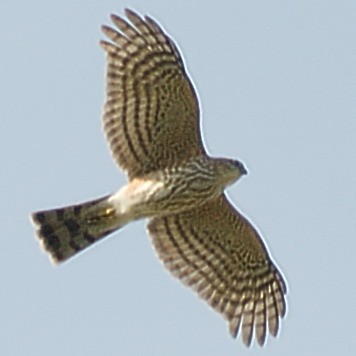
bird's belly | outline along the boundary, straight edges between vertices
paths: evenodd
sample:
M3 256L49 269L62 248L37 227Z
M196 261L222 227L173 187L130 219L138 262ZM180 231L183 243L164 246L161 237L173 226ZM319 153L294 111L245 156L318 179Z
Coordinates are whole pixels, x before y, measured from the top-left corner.
M110 201L117 210L118 214L127 214L133 219L166 215L183 211L189 210L195 207L203 204L216 196L220 193L213 185L205 187L205 189L197 189L198 184L194 184L186 182L182 182L179 184L168 184L165 180L147 179L135 179L122 188L110 198Z

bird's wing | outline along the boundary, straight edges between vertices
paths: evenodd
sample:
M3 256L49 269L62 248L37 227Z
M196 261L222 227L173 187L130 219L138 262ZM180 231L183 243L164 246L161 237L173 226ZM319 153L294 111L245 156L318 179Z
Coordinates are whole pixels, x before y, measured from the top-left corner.
M148 229L154 245L159 257L170 272L196 291L209 304L227 319L232 336L236 337L240 329L244 343L250 345L254 333L258 343L262 346L266 339L267 327L273 336L277 335L280 319L285 315L286 307L285 295L286 291L286 286L282 276L271 260L263 242L254 228L229 202L223 194L216 199L197 209L174 215L154 218L149 222Z
M199 106L195 91L186 73L182 59L176 46L157 23L149 17L142 18L130 10L124 10L129 21L115 15L110 16L117 30L103 25L103 31L112 42L101 41L101 45L107 53L107 78L106 99L104 111L104 129L114 158L120 167L124 169L131 178L170 166L188 158L205 153L202 142L199 125Z

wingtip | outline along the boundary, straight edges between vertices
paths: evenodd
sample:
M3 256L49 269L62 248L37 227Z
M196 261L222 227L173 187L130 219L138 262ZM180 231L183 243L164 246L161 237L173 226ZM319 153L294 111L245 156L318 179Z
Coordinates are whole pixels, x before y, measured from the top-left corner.
M115 24L115 23L123 21L122 17L119 16L119 15L112 13L114 14L110 14L110 18L113 23Z
M125 14L128 18L133 17L140 18L140 17L136 11L132 9L127 7L127 8L124 9L124 12Z
M238 335L239 329L240 327L241 317L236 317L231 320L230 319L229 326L229 332L231 336L231 337L236 339Z

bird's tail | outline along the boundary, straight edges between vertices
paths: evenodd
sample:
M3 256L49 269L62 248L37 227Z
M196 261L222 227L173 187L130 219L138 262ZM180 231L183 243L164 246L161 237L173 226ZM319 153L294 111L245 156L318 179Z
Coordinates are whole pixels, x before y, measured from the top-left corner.
M109 195L101 198L80 204L54 209L36 212L30 215L37 229L37 235L45 251L49 253L53 262L58 263L62 262L73 256L119 228L128 222L125 217L117 214L116 210L109 201Z

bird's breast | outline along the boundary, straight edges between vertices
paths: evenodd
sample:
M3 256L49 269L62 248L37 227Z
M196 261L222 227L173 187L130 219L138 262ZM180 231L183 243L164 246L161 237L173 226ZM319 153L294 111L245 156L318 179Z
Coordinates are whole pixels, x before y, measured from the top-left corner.
M209 167L205 166L199 161L193 161L184 165L150 174L144 177L136 178L131 181L110 198L111 203L116 207L118 213L128 215L133 219L166 215L186 211L201 205L218 196L224 188L221 184L219 179Z

